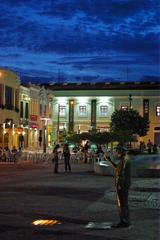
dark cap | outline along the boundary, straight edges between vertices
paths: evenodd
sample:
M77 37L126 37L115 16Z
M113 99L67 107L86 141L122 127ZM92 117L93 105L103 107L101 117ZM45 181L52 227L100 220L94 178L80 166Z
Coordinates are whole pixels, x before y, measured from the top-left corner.
M127 150L127 148L123 146L119 146L121 145L118 146L114 149L119 152L126 152Z

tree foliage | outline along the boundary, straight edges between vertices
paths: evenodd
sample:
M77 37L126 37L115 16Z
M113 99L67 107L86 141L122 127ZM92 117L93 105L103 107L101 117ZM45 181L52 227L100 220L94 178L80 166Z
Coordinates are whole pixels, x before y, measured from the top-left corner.
M139 113L138 111L131 109L126 111L124 110L117 110L112 114L111 119L111 132L120 137L120 136L124 138L123 142L126 142L128 137L128 139L132 139L135 134L140 136L144 136L146 135L148 130L149 130L149 121L147 117L142 117Z
M84 132L80 134L75 134L77 133L67 136L67 139L65 139L69 142L79 143L83 140L89 140L90 142L94 142L96 144L104 144L110 142L112 139L112 137L110 133L108 132L101 132L103 133L99 132L97 133L89 132Z

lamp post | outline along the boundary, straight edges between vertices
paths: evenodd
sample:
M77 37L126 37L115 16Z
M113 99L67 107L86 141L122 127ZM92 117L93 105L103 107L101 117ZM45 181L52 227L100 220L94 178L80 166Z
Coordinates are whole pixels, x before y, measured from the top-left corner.
M60 104L58 104L58 112L57 125L57 142L59 142L59 131L60 125L59 127L60 123Z
M5 139L4 136L6 133L5 127L6 123L3 123L3 137L2 135L3 138L2 143L2 147L4 151L4 144L5 146L4 139Z
M129 109L132 109L132 94L129 94Z
M43 152L46 153L46 142L47 130L46 126L47 128L47 124L50 119L51 118L43 117L41 118L42 122L44 121L43 135Z

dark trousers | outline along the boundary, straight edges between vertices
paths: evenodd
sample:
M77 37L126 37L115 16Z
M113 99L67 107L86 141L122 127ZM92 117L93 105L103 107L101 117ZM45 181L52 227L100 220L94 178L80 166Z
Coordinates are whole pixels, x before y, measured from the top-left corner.
M54 162L54 173L58 173L58 157L55 157Z
M66 172L67 170L71 171L70 161L70 157L68 156L64 156L65 170Z
M120 222L127 224L130 224L130 217L128 203L128 190L130 189L126 188L128 189L117 189L117 193L116 195L118 208L120 220Z

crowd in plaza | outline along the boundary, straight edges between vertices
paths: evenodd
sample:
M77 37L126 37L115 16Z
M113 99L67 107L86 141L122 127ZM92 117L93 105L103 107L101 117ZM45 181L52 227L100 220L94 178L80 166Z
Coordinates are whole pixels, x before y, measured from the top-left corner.
M52 152L50 148L50 153L43 154L42 152L41 155L48 155L52 162L54 153L57 148L57 153L58 159L55 161L58 162L63 160L65 165L65 169L67 172L67 168L71 169L68 162L69 161L76 163L91 163L97 161L102 161L104 160L104 156L108 151L109 150L108 146L99 144L94 144L94 148L92 147L93 145L88 141L86 141L85 144L81 145L82 144L76 145L75 143L74 147L71 147L71 145L67 143L58 143L54 145L53 150ZM12 149L10 149L7 145L4 149L0 146L0 162L12 162L16 163L17 161L21 160L22 156L27 152L27 159L25 160L29 160L30 155L37 155L37 158L40 157L40 152L39 154L38 150L30 151L25 151L27 150L20 148L22 147L16 148L14 145ZM158 154L160 149L157 145L152 143L150 139L149 139L146 145L143 141L140 141L139 145L139 149L135 149L137 150L139 154Z

